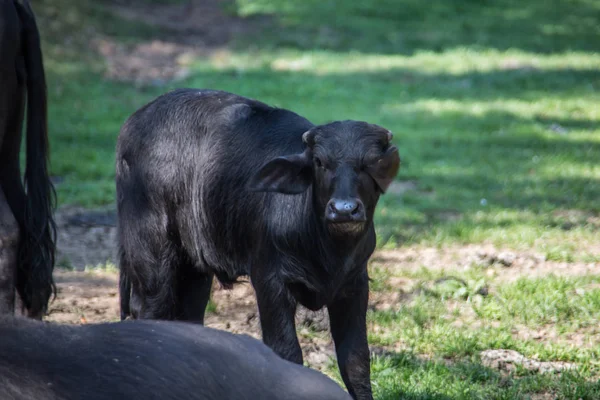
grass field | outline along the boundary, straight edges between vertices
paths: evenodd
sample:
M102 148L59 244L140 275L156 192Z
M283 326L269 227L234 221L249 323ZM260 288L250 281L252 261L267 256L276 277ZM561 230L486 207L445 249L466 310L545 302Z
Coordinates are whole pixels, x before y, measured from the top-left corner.
M373 358L374 391L379 399L396 399L401 393L409 399L600 399L600 331L600 70L600 2L592 0L454 1L383 0L374 2L263 0L238 0L224 5L226 13L247 17L271 15L256 33L236 37L227 51L192 60L192 74L182 81L158 87L114 82L102 78L103 60L89 49L89 40L99 33L119 42L130 43L160 36L161 32L143 23L124 22L111 14L102 2L51 2L32 1L42 29L49 87L52 174L63 179L57 187L60 205L77 204L89 207L114 203L114 148L120 126L129 115L146 102L172 88L185 86L228 90L296 111L317 123L346 118L367 120L392 129L403 161L395 188L382 199L376 218L380 248L389 250L415 246L450 248L483 243L518 252L541 254L544 260L568 265L597 263L591 273L568 276L549 274L529 278L526 272L513 280L504 279L510 268L491 276L487 265L467 261L469 268L453 272L467 284L432 285L448 271L429 265L409 270L400 263L371 263L374 296L397 292L392 282L402 279L431 287L385 309L374 308L370 314L370 343L388 350ZM494 348L513 349L532 359L576 363L577 371L543 375L520 369L506 374L480 364L479 352ZM522 333L542 331L552 333L537 338ZM483 284L490 289L486 295L477 294Z

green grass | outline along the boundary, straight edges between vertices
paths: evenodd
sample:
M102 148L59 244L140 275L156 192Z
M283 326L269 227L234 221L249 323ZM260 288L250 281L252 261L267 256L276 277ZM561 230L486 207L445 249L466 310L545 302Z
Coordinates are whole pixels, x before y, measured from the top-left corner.
M58 189L60 204L77 203L90 206L114 202L114 147L119 128L126 118L144 103L174 87L208 87L232 91L295 110L317 123L344 118L363 119L392 128L404 163L397 179L415 181L418 189L384 196L376 216L380 245L422 242L435 244L482 242L525 248L534 247L553 256L594 259L589 247L599 226L600 170L596 157L600 152L599 126L600 114L600 55L589 48L598 44L589 38L598 28L585 25L599 12L595 2L556 2L552 8L534 0L524 8L512 2L487 2L485 8L473 2L433 2L433 8L425 12L412 1L382 3L371 10L338 2L241 1L228 7L239 14L274 12L278 19L256 36L241 39L228 55L197 60L193 75L185 81L159 88L142 88L106 81L98 75L103 65L98 57L75 51L87 41L73 33L85 17L87 27L126 43L160 34L144 24L116 22L101 5L82 2L61 20L44 20L52 6L39 4L46 47L49 80L52 145L52 173L65 179ZM311 34L334 7L341 25L330 24L336 35L349 40L333 44L323 43ZM305 46L285 40L288 33L305 39ZM556 23L555 33L532 34ZM402 43L381 39L383 34L402 37ZM63 46L65 35L76 44ZM313 9L317 18L304 18ZM442 19L449 23L440 32ZM518 26L501 23L505 18ZM566 21L557 18L568 13Z
M538 53L552 53L567 50L597 51L596 37L600 31L597 21L600 14L600 4L593 0L535 0L524 3L517 0L462 0L456 1L430 0L425 8L420 0L380 0L376 2L349 2L338 0L310 0L299 2L284 0L236 0L237 11L241 16L268 12L278 17L285 30L265 30L272 33L269 44L309 49L316 47L332 49L355 49L370 53L412 54L419 49L439 51L449 48L466 46L478 50L489 48L504 50L515 48Z
M472 355L477 351L504 346L520 351L534 350L543 359L551 360L558 356L565 361L575 361L586 354L592 358L600 356L600 348L578 349L579 353L567 353L560 350L560 343L531 343L511 338L511 332L517 328L534 332L547 325L564 336L595 327L600 316L600 288L589 289L589 283L600 283L600 276L575 279L560 278L551 276L543 279L531 280L523 278L514 283L499 286L498 291L486 296L472 294L465 299L461 296L443 295L443 289L422 292L402 307L398 306L390 310L373 312L371 321L386 328L383 335L373 334L373 342L387 345L402 344L420 353L437 354L446 357L459 357ZM447 340L454 336L458 340Z
M466 298L448 292L449 287L441 288L429 285L433 290L417 292L411 300L385 311L373 310L370 315L370 345L391 349L386 354L373 358L372 365L377 398L386 399L396 398L400 392L410 399L524 399L538 392L552 393L559 399L594 399L600 395L599 364L600 350L592 335L594 328L598 339L597 322L600 318L600 275L580 278L562 278L551 276L541 279L520 279L513 283L491 282L491 294L483 296L472 293ZM481 365L479 353L488 349L508 349L515 350L527 357L543 361L562 361L576 363L577 370L556 375L550 374L537 374L519 369L508 375ZM421 277L423 283L431 282L440 272L425 270L416 273L401 273L400 276ZM588 337L584 345L578 345L568 339L578 334ZM549 333L536 339L518 335L540 331ZM483 279L476 271L462 277ZM380 269L376 276L386 279ZM335 376L336 372L333 367L330 372Z
M424 361L409 354L403 353L374 359L372 375L376 383L374 396L380 400L397 399L401 393L403 399L418 400L466 400L470 399L493 400L533 399L539 398L578 399L592 400L598 398L600 391L598 385L587 381L578 373L566 373L557 378L540 375L533 375L521 377L515 379L507 378L498 372L479 365L476 360L472 361L468 359L448 365L439 361ZM535 397L533 396L549 393L556 397Z
M236 38L229 51L195 60L189 79L161 87L141 87L102 79L103 60L89 50L91 38L100 33L125 44L162 36L160 31L145 24L119 20L108 12L103 2L57 0L53 2L32 1L42 32L49 89L52 173L65 179L58 187L59 204L98 206L114 202L114 151L119 128L128 116L151 99L174 87L201 87L227 90L292 109L318 123L339 119L363 119L392 129L403 161L397 181L412 181L414 188L399 195L392 190L382 198L376 217L380 247L391 248L413 243L437 245L486 242L519 250L542 251L548 260L566 262L598 262L598 231L600 227L600 46L600 2L592 0L547 1L473 0L419 2L410 0L368 2L264 0L238 0L225 6L228 13L251 17L266 13L272 17L257 34ZM372 360L376 398L395 399L402 393L409 399L526 399L545 392L562 399L600 399L598 348L570 345L570 336L591 330L600 318L600 295L597 277L521 279L514 283L488 282L481 269L459 274L468 285L432 285L438 273L426 270L401 272L426 288L408 302L388 311L370 311L371 342L393 350ZM506 375L482 366L477 354L488 348L509 348L543 360L560 360L578 363L579 371L558 376L517 373ZM549 329L557 335L546 341L519 338L515 331ZM375 272L374 291L393 291L384 270ZM491 285L488 297L477 294L483 281Z

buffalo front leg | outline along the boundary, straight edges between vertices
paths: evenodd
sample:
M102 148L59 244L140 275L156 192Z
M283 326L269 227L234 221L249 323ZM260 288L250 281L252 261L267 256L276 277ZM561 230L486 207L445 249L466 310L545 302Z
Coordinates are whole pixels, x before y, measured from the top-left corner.
M178 319L184 320L204 325L205 312L210 298L213 277L213 273L204 273L200 271L193 265L189 264L179 266L179 279L178 288L179 312Z
M252 282L256 293L263 341L270 348L281 357L287 360L301 365L303 361L302 353L296 333L295 322L296 302L283 284L273 277L266 278L261 276L252 276Z
M344 291L342 296L328 305L331 331L335 345L338 364L342 378L351 396L355 399L364 400L373 399L370 378L370 357L367 339L366 317L368 302L368 293L369 289L367 272L365 266L365 271L357 280L350 283Z
M14 314L15 298L15 282L17 263L17 256L19 240L19 225L14 217L1 187L0 188L0 315L5 314Z

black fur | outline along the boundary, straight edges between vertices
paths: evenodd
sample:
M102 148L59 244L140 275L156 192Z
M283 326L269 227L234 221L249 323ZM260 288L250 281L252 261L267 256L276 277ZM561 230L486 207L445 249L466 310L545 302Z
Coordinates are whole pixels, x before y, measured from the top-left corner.
M342 377L354 398L371 399L369 360L365 322L368 298L367 262L375 247L373 215L378 199L399 170L398 150L390 143L391 133L384 128L363 122L341 121L319 126L288 110L273 108L260 102L221 91L180 89L159 97L133 114L122 127L117 145L116 176L121 284L122 318L128 317L130 291L136 306L131 309L132 316L144 319L179 319L203 322L213 273L224 286L231 286L241 275L249 275L256 291L264 342L286 359L302 364L302 353L295 333L294 318L297 302L315 311L327 305ZM358 206L350 214L342 208L351 202Z
M271 399L300 400L335 400L350 399L349 395L332 380L318 372L282 359L261 342L246 335L236 335L190 323L159 321L133 321L87 325L58 325L21 318L0 318L0 398L4 400L138 400L245 400Z
M41 319L47 310L49 299L56 291L52 276L54 264L56 235L53 214L55 203L55 192L47 171L48 152L46 86L39 34L33 12L27 1L1 0L0 5L0 188L4 194L0 199L7 202L0 206L0 212L6 213L1 217L6 220L14 217L18 231L16 240L4 240L0 245L5 248L0 250L0 281L5 277L10 277L12 284L0 287L0 310L6 310L10 313L14 312L14 292L16 288L30 317ZM25 103L27 107L26 163L23 185L20 172L19 157ZM18 248L17 257L12 257L12 251L6 247L10 244ZM9 236L14 233L0 232L0 242L3 234Z

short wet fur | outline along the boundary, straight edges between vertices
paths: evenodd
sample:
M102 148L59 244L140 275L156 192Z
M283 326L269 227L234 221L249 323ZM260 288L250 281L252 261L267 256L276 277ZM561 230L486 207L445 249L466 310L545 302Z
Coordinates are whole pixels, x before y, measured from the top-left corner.
M351 398L339 385L321 373L282 359L260 341L245 335L238 335L189 323L161 321L132 321L83 325L60 325L19 318L0 318L0 399L23 400L182 400L245 400L273 400L277 399L296 400L342 400Z
M55 202L54 189L47 170L48 152L46 86L39 34L34 15L28 1L0 0L0 314L13 314L15 310L15 288L21 298L27 315L40 320L46 312L50 297L55 291L52 273L54 267L56 234L53 213ZM25 107L27 107L26 162L23 185L19 158Z
M286 359L302 364L302 354L295 331L294 318L297 302L314 311L327 306L342 378L354 398L372 399L366 327L368 292L367 262L375 247L373 215L378 199L397 174L400 160L389 131L379 126L357 121L339 121L319 126L290 111L271 107L261 102L221 91L181 89L162 95L133 114L122 127L117 145L116 176L121 284L121 317L203 321L213 275L225 286L235 283L240 276L249 275L256 292L264 342ZM343 200L354 199L362 201L364 215L346 217L338 222L327 221L328 202L334 198Z

